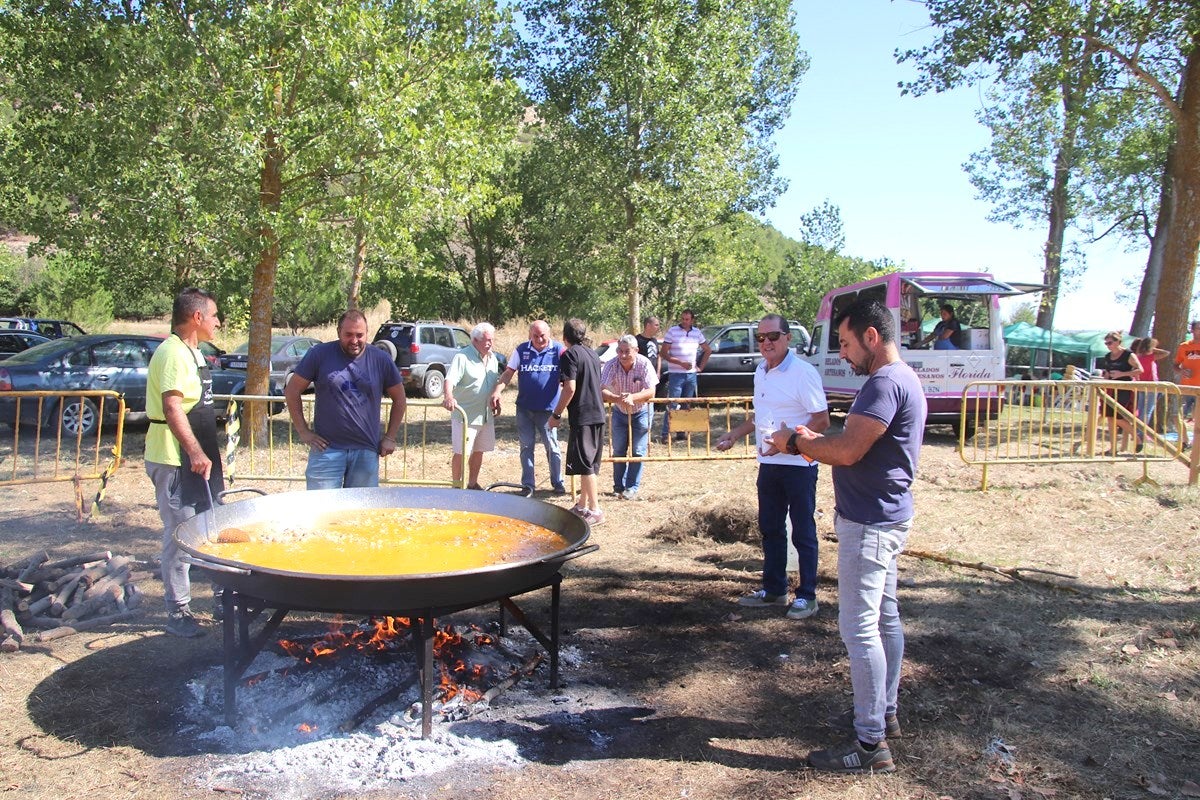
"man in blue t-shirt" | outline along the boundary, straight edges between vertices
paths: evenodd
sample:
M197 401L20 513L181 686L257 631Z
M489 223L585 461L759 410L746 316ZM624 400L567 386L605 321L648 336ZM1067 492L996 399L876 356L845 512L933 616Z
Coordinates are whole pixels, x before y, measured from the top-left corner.
M840 773L889 772L895 768L886 736L898 737L897 698L904 644L897 597L897 559L906 542L913 518L912 485L917 468L927 409L922 387L914 371L900 359L891 312L875 300L860 300L843 311L834 322L840 341L840 353L856 374L870 376L850 407L842 434L825 436L802 427L796 433L779 432L771 438L779 450L804 455L832 466L838 543L839 631L849 653L854 709L831 720L836 726L852 729L854 735L845 744L809 753L808 762L814 769Z
M307 489L369 487L379 486L379 457L390 455L396 449L396 437L403 422L406 406L402 378L394 362L380 349L368 346L366 318L361 311L351 310L342 315L338 323L338 341L313 346L297 366L285 389L286 404L299 440L310 448L306 476ZM314 385L316 397L311 428L304 418L301 395L310 385ZM380 438L380 416L382 396L386 393L392 402L386 433Z
M498 404L502 393L514 376L519 374L516 417L522 472L521 482L527 494L532 494L536 486L534 459L536 440L542 441L550 469L552 492L556 495L565 494L561 451L556 428L549 426L552 412L560 394L560 376L559 361L564 348L560 343L552 341L548 323L538 319L529 327L529 341L517 345L493 393L493 401Z

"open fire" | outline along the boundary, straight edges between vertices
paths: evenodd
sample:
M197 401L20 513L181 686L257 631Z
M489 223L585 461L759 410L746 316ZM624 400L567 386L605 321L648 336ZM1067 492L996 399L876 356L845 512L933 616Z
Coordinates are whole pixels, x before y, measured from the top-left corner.
M243 723L254 737L300 741L352 732L386 714L390 722L407 728L419 725L423 712L419 684L419 632L414 619L385 616L354 624L336 624L328 630L311 635L282 638L262 652L254 665L258 669L241 678L238 695L248 701ZM487 708L502 693L536 670L543 658L535 647L531 656L524 656L497 636L472 623L460 629L450 624L434 627L432 714L444 721L462 721ZM220 702L219 682L193 681L192 693L207 706Z

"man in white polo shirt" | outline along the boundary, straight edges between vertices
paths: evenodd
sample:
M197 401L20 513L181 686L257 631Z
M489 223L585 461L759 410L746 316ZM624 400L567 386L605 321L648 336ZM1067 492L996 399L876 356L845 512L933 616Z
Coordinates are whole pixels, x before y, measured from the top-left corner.
M711 349L701 329L695 326L695 315L692 310L686 309L681 313L680 324L670 328L665 336L660 356L666 366L669 398L689 398L698 396L697 376L704 368L711 353ZM669 431L669 411L663 415L662 442L666 443ZM678 408L678 404L670 404L667 409Z
M830 423L826 400L817 370L792 352L789 325L780 315L769 314L760 321L755 338L763 358L754 375L754 417L721 436L716 446L719 451L729 450L736 441L755 431L758 448L759 472L757 482L759 509L758 517L764 557L761 589L739 599L741 606L788 606L787 616L792 619L805 619L816 613L818 606L815 595L818 557L818 546L814 516L818 464L800 455L789 455L776 449L769 436L775 431L803 426L818 433L826 430ZM799 557L799 584L794 602L788 598L786 521L791 517L792 539Z

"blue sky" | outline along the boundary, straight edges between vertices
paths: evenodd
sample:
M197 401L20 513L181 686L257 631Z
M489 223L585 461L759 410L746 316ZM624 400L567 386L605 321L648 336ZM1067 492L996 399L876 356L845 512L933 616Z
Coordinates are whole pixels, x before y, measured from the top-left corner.
M977 199L961 164L988 143L988 130L976 121L975 112L981 105L981 89L970 87L939 95L901 96L896 83L916 76L912 66L895 64L893 51L921 46L933 37L924 7L910 0L794 0L801 43L811 60L786 126L777 137L781 173L790 187L765 217L783 233L799 239L799 217L827 200L840 208L848 254L873 260L885 256L913 268L988 271L1002 279L1033 282L1041 280L1044 225L1040 222L1023 229L987 221L989 205ZM1144 272L1146 252L1127 252L1103 242L1088 248L1088 271L1060 298L1055 326L1064 329L1128 329L1135 299L1121 286L1126 277Z

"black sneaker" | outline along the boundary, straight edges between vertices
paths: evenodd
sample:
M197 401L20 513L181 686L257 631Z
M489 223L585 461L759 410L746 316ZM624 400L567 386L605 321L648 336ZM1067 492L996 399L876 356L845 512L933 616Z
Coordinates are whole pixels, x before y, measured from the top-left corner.
M169 613L166 628L168 634L184 638L196 638L206 634L206 630L201 626L192 613L189 608L185 607Z
M826 719L826 724L830 727L840 731L852 734L854 733L854 711L852 707L839 714L831 716ZM902 732L896 714L885 714L885 736L889 739L901 738Z
M810 767L819 771L847 774L858 774L889 773L894 771L895 767L889 747L886 741L879 742L875 749L870 751L865 749L856 737L843 744L826 749L811 752L806 759Z

